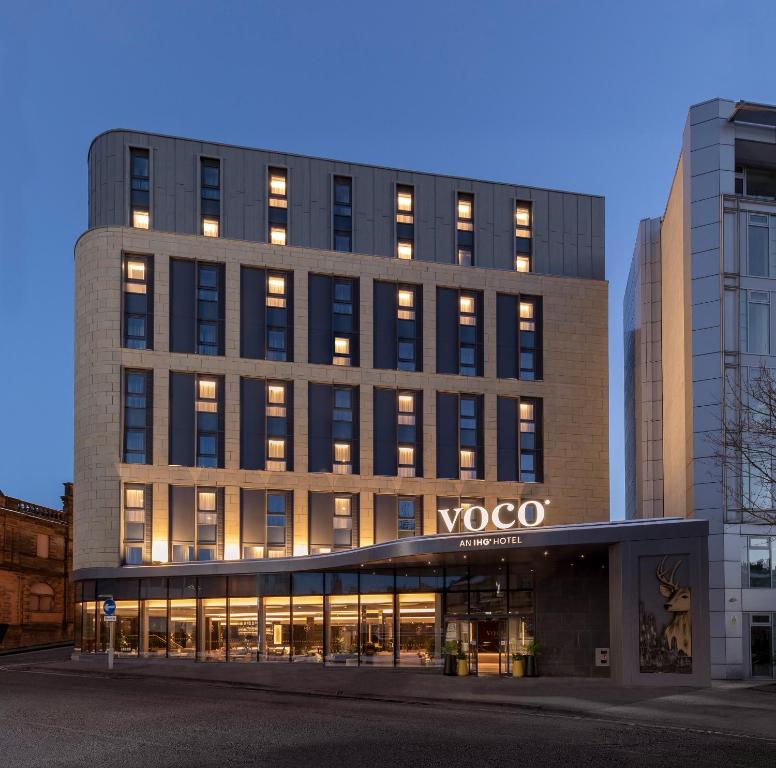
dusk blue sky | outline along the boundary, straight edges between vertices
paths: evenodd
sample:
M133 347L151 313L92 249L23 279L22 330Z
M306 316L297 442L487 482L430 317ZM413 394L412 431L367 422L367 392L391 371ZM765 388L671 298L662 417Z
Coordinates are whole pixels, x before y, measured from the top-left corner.
M717 96L776 103L773 45L776 5L771 2L458 2L273 2L103 2L4 3L0 28L0 91L3 182L0 186L0 399L4 412L0 445L0 489L11 495L58 507L62 481L72 480L73 245L87 225L87 151L92 137L109 128L123 127L376 164L606 195L606 273L610 284L610 363L612 518L623 516L623 457L621 305L638 219L662 214L689 105Z

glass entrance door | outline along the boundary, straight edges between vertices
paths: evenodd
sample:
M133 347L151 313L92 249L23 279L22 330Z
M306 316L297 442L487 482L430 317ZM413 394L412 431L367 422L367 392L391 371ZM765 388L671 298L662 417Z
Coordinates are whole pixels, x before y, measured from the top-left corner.
M485 675L498 675L503 671L504 659L506 652L506 621L496 619L492 620L478 620L472 622L472 629L473 665L472 674Z

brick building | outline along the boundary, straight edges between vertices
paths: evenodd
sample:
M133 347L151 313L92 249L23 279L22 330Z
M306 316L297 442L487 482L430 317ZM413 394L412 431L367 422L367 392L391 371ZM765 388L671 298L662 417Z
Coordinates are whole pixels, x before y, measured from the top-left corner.
M72 483L66 483L62 510L53 509L7 496L0 490L0 650L54 643L71 639L73 635L72 540Z

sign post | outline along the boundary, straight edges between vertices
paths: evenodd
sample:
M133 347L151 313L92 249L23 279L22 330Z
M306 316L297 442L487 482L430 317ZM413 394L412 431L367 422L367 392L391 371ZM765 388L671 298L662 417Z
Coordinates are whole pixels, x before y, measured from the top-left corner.
M111 596L100 596L104 598L102 609L104 621L109 624L108 666L109 671L113 669L114 657L114 637L116 618L115 612L116 608L116 604Z

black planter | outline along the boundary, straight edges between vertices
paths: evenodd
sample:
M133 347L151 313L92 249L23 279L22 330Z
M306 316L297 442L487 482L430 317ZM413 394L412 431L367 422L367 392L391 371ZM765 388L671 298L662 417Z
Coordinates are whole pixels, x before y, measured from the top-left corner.
M455 654L444 654L444 660L443 675L456 676L457 672L456 663L456 658Z
M536 663L535 656L531 655L526 655L524 658L526 663L525 676L528 677L534 677L538 676L537 668Z

